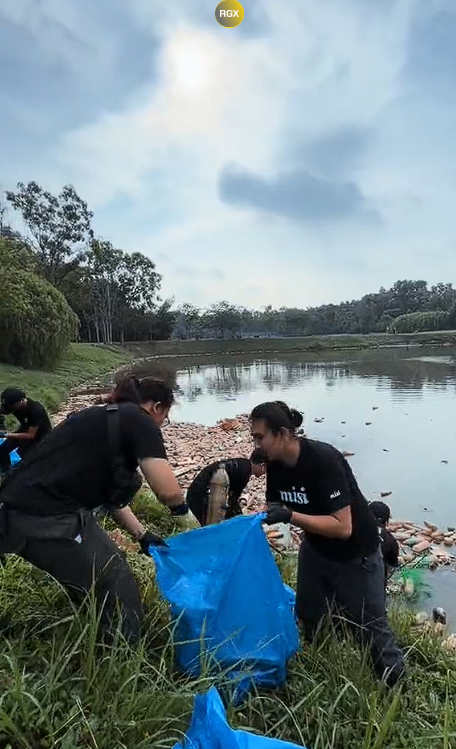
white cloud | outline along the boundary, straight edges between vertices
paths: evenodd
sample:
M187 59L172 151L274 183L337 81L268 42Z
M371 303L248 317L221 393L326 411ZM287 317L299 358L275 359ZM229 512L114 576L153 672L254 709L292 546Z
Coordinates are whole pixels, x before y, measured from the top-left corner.
M218 26L214 17L215 4L207 0L164 3L158 0L132 0L124 6L133 23L161 41L160 52L152 80L132 90L121 106L109 109L85 125L62 134L46 167L53 180L72 181L97 212L103 233L118 245L121 237L125 247L172 258L172 264L157 266L164 271L164 291L181 299L190 291L204 303L223 297L245 304L310 304L354 296L395 280L398 276L438 272L426 256L427 243L433 235L444 260L441 270L452 270L447 250L452 223L446 215L440 230L435 233L435 218L445 212L427 177L437 175L442 162L438 150L429 156L412 154L418 135L410 135L410 107L402 71L407 58L409 34L417 14L422 12L423 0L388 0L368 3L357 0L263 0L259 3L266 20L266 33L248 35ZM348 125L374 128L378 135L353 175L361 191L383 214L384 226L372 228L353 223L317 229L223 205L218 195L218 176L226 164L240 164L244 170L268 178L293 166L293 142L310 140ZM94 45L96 34L85 25L75 0L43 0L48 13L84 44ZM91 75L108 76L116 48L108 33L102 34L107 41ZM30 19L25 19L25 0L6 0L11 15L37 32ZM134 226L122 217L122 202L136 205ZM199 283L171 270L192 266L200 275ZM207 274L208 267L223 270L223 282ZM72 65L77 65L70 43L66 53ZM42 43L54 50L52 34ZM453 176L446 176L446 190L451 189ZM419 270L412 262L418 256L422 260ZM55 43L62 54L62 38Z

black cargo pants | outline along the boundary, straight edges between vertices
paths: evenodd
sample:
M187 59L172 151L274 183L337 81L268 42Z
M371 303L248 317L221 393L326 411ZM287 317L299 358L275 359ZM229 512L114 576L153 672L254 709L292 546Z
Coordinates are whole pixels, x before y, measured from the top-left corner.
M98 606L101 612L100 620L101 630L107 632L119 611L123 635L133 644L139 640L142 616L142 607L138 585L127 563L125 555L100 527L90 512L56 516L33 516L4 508L0 524L4 528L0 535L0 553L15 553L38 568L46 571L65 587L73 599L79 600L93 588Z
M404 672L404 664L402 652L395 642L387 620L385 604L384 565L380 550L368 557L355 559L348 562L336 562L323 557L304 540L299 551L296 605L296 613L303 626L305 636L312 642L322 618L334 607L343 612L362 644L370 648L375 672L378 677L383 679L392 686Z

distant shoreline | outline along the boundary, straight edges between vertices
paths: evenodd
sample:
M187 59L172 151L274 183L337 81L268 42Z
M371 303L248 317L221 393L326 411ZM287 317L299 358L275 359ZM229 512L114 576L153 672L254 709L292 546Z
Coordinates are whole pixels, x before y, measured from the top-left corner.
M263 338L178 340L141 342L126 342L123 346L137 358L175 358L221 354L225 355L256 354L268 355L281 353L322 352L384 348L434 346L446 347L456 346L456 331L439 331L408 334L389 334L343 335L314 336L279 338L280 337Z

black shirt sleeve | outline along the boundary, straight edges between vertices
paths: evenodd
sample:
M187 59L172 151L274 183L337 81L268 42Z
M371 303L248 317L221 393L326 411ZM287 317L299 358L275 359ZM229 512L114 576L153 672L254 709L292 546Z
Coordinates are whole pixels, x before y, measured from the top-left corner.
M225 462L224 466L230 481L230 494L233 500L238 500L245 488L252 474L250 459L238 458L240 459L231 459Z
M382 528L380 533L381 537L381 548L384 560L387 565L391 567L397 567L399 564L399 544L397 540L391 532L384 528Z
M188 493L192 496L203 496L207 493L212 475L219 463L213 463L204 467L193 479L188 489Z
M20 419L20 426L18 431L26 432L31 428L37 428L38 432L37 436L41 437L51 430L51 425L50 420L45 408L41 403L34 401L29 401L28 407L26 413L23 418Z
M149 458L167 459L166 451L161 430L155 424L147 413L138 407L134 406L130 406L122 410L121 415L121 433L128 452L130 456L138 461L142 459Z
M350 505L353 498L353 493L350 483L348 473L352 471L344 458L336 449L332 450L326 450L319 453L318 463L315 467L316 472L315 476L318 495L318 503L321 508L321 514L332 514Z

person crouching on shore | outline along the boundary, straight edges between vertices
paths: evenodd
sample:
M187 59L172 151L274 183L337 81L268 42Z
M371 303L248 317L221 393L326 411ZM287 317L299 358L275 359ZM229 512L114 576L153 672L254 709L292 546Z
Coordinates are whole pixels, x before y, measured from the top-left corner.
M184 500L183 492L168 461L161 430L174 401L173 388L156 378L127 376L117 384L106 405L89 407L63 421L15 468L10 471L0 490L0 554L14 553L53 576L78 600L93 587L101 616L100 620L103 631L110 630L115 613L119 608L123 635L133 644L140 638L142 610L139 588L123 553L96 521L93 511L101 505L108 507L113 518L139 542L142 551L148 555L150 546L164 544L160 536L144 527L129 507L142 482L137 470L138 466L158 500L168 507L182 530L199 526Z

